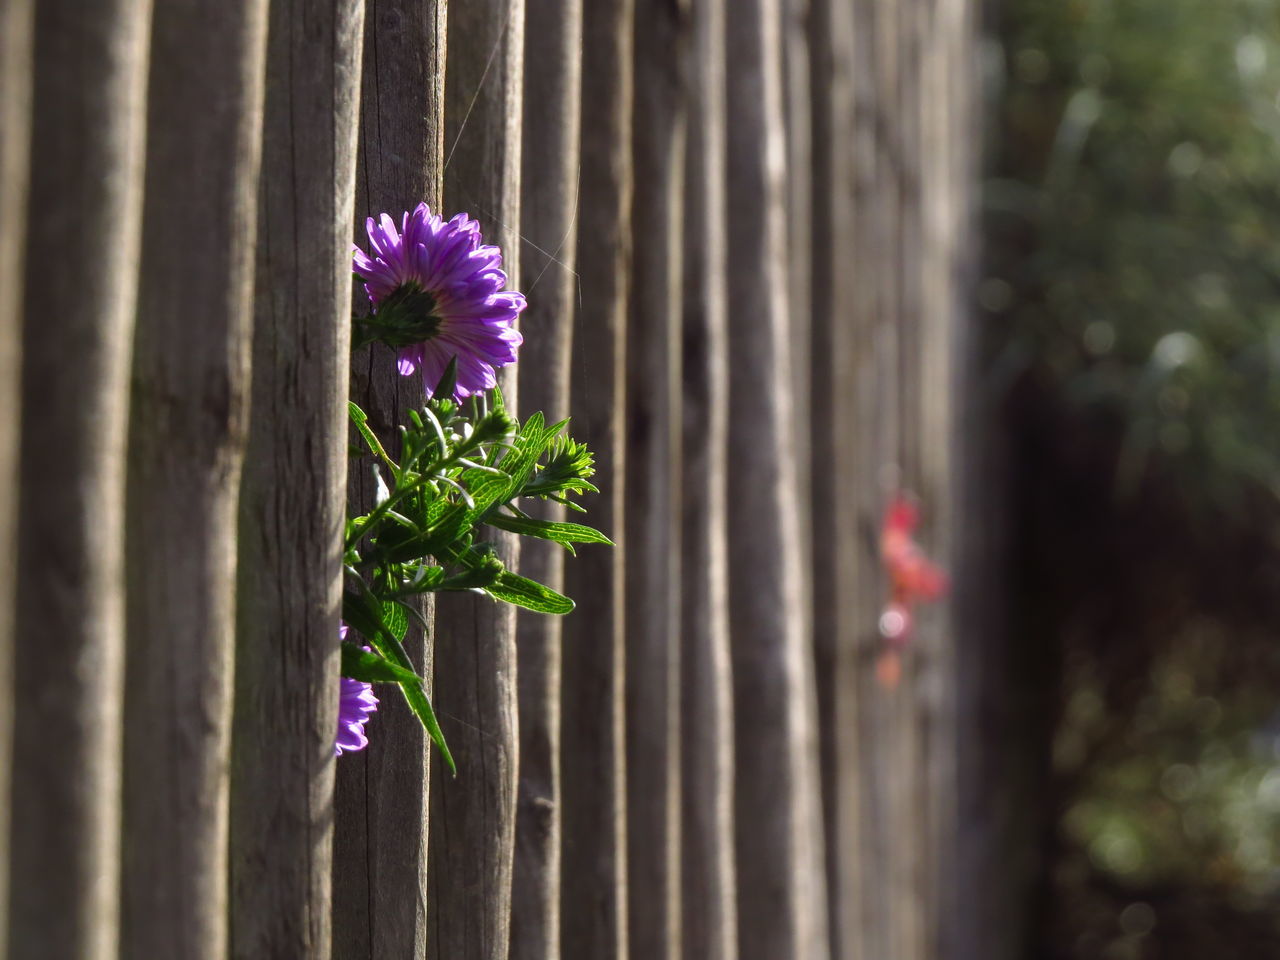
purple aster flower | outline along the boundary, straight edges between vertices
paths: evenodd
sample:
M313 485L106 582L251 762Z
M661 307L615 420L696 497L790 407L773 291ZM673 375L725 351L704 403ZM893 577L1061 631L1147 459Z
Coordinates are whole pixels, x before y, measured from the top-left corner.
M366 747L369 741L363 729L371 714L377 710L378 700L373 693L372 684L343 677L340 680L340 698L337 734L335 740L335 755L360 750ZM342 624L339 631L341 640L345 640L348 632L348 625Z
M399 371L404 375L420 372L428 395L435 388L452 358L457 357L456 398L465 398L496 386L495 369L515 362L522 337L513 324L527 303L521 293L503 291L507 280L498 246L483 245L478 223L461 213L446 222L424 203L403 216L399 232L390 214L381 214L380 223L369 217L366 224L372 255L354 247L354 272L364 281L383 340L399 350Z

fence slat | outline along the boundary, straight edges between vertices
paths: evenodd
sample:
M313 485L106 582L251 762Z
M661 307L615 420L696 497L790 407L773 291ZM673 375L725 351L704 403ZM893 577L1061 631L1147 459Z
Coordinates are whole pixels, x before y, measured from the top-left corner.
M438 604L435 667L441 723L458 764L459 776L451 779L435 755L436 787L432 795L429 876L430 903L429 954L443 958L505 960L509 948L518 753L515 608L479 596L444 596ZM471 0L452 5L449 12L445 126L446 131L445 200L451 210L467 211L480 222L486 239L502 246L511 287L519 289L521 121L525 13L524 0ZM519 554L515 536L495 533L491 540L507 567L516 567ZM498 376L509 410L517 410L517 368L509 366Z
M738 954L734 830L733 694L728 615L727 474L728 382L727 251L724 173L725 141L725 6L723 0L694 0L691 13L694 50L690 60L685 224L683 338L683 595L681 603L681 731L683 955L691 960L736 960Z
M921 495L924 548L944 559L953 554L958 438L954 416L958 344L962 332L968 184L972 171L964 146L971 131L967 114L970 5L904 0L891 6L866 2L856 4L856 221L859 287L855 338L858 369L857 458L869 468L859 471L855 494L860 528L877 529L889 497L901 488ZM874 623L885 601L884 576L875 543L867 537L856 554L856 652L839 651L841 683L852 673L857 705L837 704L840 728L853 731L842 751L856 758L858 777L842 773L841 873L846 910L842 936L847 956L921 958L956 952L957 904L983 895L960 891L957 868L957 635L949 604L920 609L897 689L886 689L871 669L879 644ZM976 949L985 956L993 948L989 941Z
M32 0L0 0L0 87L6 91L0 102L0 391L0 403L13 412L19 409L20 398L23 259L24 255L31 120L32 54L34 7ZM14 611L17 558L17 522L19 418L11 414L0 426L0 689L6 692L5 703L0 709L0 837L6 838L5 855L0 855L0 953L7 942L9 885L7 843L10 820L10 776L12 761L14 654Z
M730 476L730 549L736 568L730 586L736 714L755 718L749 735L739 724L736 751L736 823L738 863L740 953L746 960L814 960L828 955L825 884L821 864L821 830L812 649L803 616L796 616L803 599L799 520L795 506L798 479L792 457L793 408L785 224L786 182L782 116L781 11L777 0L743 0L728 21L728 165L729 235L735 240L730 272L730 462L739 465Z
M428 741L419 722L396 692L387 690L369 728L370 746L363 752L341 758L336 776L333 891L334 957L422 957L426 952L429 779ZM442 178L446 0L381 0L369 7L364 29L356 200L356 239L365 244L364 219L387 211L396 216L423 201L439 209ZM406 422L407 411L422 404L422 385L417 378L399 376L392 351L373 346L352 357L351 397L364 409L379 436L397 442L396 425ZM348 476L348 502L361 511L373 504L374 482L365 462L357 461ZM431 646L416 626L411 626L404 646L430 687L432 673ZM420 608L430 623L430 603Z
M625 704L629 949L631 957L680 957L680 729L679 725L680 583L681 324L685 118L686 4L660 0L637 0L634 11L633 236L630 312L627 324L626 459L625 602L626 625Z
M128 956L178 956L221 960L227 952L227 846L233 662L235 639L236 510L246 439L258 168L261 148L266 4L259 0L210 7L198 2L169 2L156 7L152 28L144 212L129 428L126 532L127 617L121 949Z
M592 0L584 4L581 169L579 195L578 268L581 292L575 319L571 381L571 405L576 437L589 443L596 457L597 484L604 493L590 501L592 521L618 544L608 557L594 563L573 563L566 566L566 591L578 604L563 626L562 768L562 820L573 827L563 833L561 915L563 956L611 960L626 957L625 745L623 739L624 640L623 635L624 488L625 450L623 411L631 196L632 0Z
M337 707L337 631L341 529L345 510L346 436L345 410L350 298L349 240L354 188L355 146L363 2L342 0L310 9L305 27L290 0L271 0L258 235L250 436L239 509L238 625L231 812L232 952L237 959L277 956L329 957L331 943L329 913L333 810L333 745Z
M854 242L854 169L853 10L848 0L813 0L809 24L813 134L812 276L813 286L811 352L812 463L825 465L811 474L814 647L818 694L829 916L833 957L846 957L843 932L854 897L856 878L844 876L844 809L856 802L857 754L844 750L845 705L851 699L856 679L845 669L855 642L852 603L854 576L852 555L860 535L854 510L842 478L854 477L860 466L854 455L856 397L852 369L854 357L855 281L859 267Z
M811 424L813 305L813 253L811 232L814 214L811 73L808 28L811 0L782 0L783 111L786 165L786 246L789 336L793 374L793 414L796 424ZM812 633L812 590L811 543L814 535L811 505L806 497L799 499L801 553L803 600L796 613L805 618L806 636ZM792 444L799 488L807 491L811 484L812 430L794 430Z
M573 324L577 287L574 265L576 260L582 25L582 0L528 0L526 17L524 99L523 125L520 271L530 303L520 322L526 338L521 350L521 398L526 411L543 410L551 423L568 416ZM517 627L520 756L510 946L512 960L554 960L560 956L560 863L561 829L560 764L561 618L520 612ZM561 590L566 552L557 544L528 541L521 545L522 574ZM564 507L549 502L530 505L530 512L546 520L564 519ZM580 562L596 562L595 548L587 547Z
M120 764L124 626L124 476L130 348L139 260L149 4L142 0L116 0L88 6L75 0L43 0L36 9L31 155L25 270L27 291L38 292L39 309L27 313L23 339L17 624L34 642L24 645L22 680L14 692L15 723L10 874L24 879L10 891L10 956L46 960L104 960L117 954ZM50 280L52 264L69 265L73 276Z

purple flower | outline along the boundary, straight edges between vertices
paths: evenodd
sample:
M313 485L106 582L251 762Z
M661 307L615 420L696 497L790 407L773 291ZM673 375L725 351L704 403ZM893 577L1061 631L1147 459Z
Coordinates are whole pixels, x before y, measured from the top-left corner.
M522 337L513 325L527 303L522 293L502 291L507 281L498 247L482 244L478 223L462 213L445 222L424 203L403 216L399 233L391 216L383 213L378 224L372 217L366 223L372 255L354 247L354 271L363 281L376 315L386 305L409 315L390 340L399 350L399 370L404 376L419 371L429 396L453 357L457 358L456 398L465 398L496 386L495 369L515 362Z
M372 684L344 677L340 679L340 698L337 734L335 740L335 755L360 750L366 747L369 741L363 729L371 714L377 710L378 700L373 693ZM339 631L341 640L345 640L348 632L348 625L342 624Z

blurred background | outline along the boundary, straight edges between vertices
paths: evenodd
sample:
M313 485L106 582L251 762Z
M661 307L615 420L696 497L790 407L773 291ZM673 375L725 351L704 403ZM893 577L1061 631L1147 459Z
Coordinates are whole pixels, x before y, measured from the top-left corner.
M998 455L1007 484L1004 564L1012 587L1003 657L1015 695L1001 758L1019 850L1011 864L1025 899L1020 955L1038 958L1132 960L1280 956L1280 524L1280 243L1280 18L1269 0L1009 0L989 6L984 60L989 123L982 195L984 260L977 289L987 372L1003 427Z

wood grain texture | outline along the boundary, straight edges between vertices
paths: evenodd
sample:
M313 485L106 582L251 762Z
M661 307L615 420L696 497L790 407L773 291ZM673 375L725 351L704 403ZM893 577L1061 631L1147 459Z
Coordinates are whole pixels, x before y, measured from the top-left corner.
M239 506L238 626L232 784L231 865L232 957L329 957L334 757L338 680L337 633L340 584L340 541L346 501L346 385L351 287L348 247L353 203L363 6L361 0L342 0L308 7L304 23L295 0L271 0L261 187L259 194L249 443Z
M734 247L729 261L731 401L729 456L735 467L729 482L730 551L736 567L730 590L737 741L736 814L740 955L749 960L814 960L828 955L812 648L802 609L804 594L793 436L793 374L787 294L785 129L782 122L781 12L778 0L743 0L728 21L729 74L728 91L728 224ZM750 733L741 725L745 716L753 717Z
M15 721L10 874L24 879L10 889L9 956L21 960L108 960L117 952L124 608L124 535L125 460L130 352L139 264L149 2L117 0L89 6L70 0L49 0L36 5L31 150L25 280L29 304L23 335L19 520L18 628L26 637L23 681L14 694Z
M371 745L364 751L341 758L336 775L333 892L334 956L342 958L424 957L427 939L427 853L429 797L429 740L397 691L387 689L369 729ZM441 198L447 2L443 0L372 0L366 10L362 72L356 200L356 241L366 245L364 218L389 211L395 216L423 201L438 210ZM396 428L423 399L421 379L398 375L393 351L376 346L359 351L352 357L350 397L363 408L378 436L397 442ZM348 499L353 509L366 510L373 504L375 484L366 459L354 461L348 477ZM428 682L431 677L431 645L413 625L404 646ZM354 299L362 310L368 301L359 289ZM431 603L421 607L430 622Z
M520 356L522 404L527 411L543 411L551 423L568 416L573 324L578 285L575 273L581 104L582 0L528 0L525 35L520 270L529 305L520 320L525 339ZM553 960L560 956L560 859L561 837L560 775L561 618L519 612L517 626L520 755L510 947L513 960ZM529 539L521 545L521 573L561 590L566 552L558 545ZM531 503L529 513L551 521L564 519L565 509L556 503ZM586 547L575 562L597 563L599 547Z
M626 321L632 185L631 164L632 0L592 0L584 5L581 164L577 266L580 278L580 297L575 317L571 397L575 436L588 443L596 456L596 483L604 493L591 501L592 522L616 542L615 550L595 562L566 565L566 592L577 601L577 609L565 618L563 630L562 761L562 821L573 826L563 833L561 910L562 957L621 960L627 956L626 798L623 730L624 500L625 452L624 425Z
M855 5L857 54L856 121L856 247L861 264L855 338L858 369L857 454L863 464L856 491L859 528L878 530L888 498L901 489L919 494L923 523L918 537L927 551L949 565L953 557L959 445L956 412L958 338L963 334L968 192L973 167L965 146L971 129L966 117L972 42L968 5L904 0L891 6L862 2ZM858 779L842 777L853 799L842 798L842 808L851 812L842 829L841 853L846 911L843 935L846 956L922 958L957 954L963 911L982 901L981 883L957 873L958 760L957 627L949 602L919 609L900 685L890 691L875 680L876 620L887 590L875 542L867 537L855 557L857 649L838 672L856 676L856 709L845 712L841 727L855 732L844 748L857 759ZM986 957L992 943L967 947Z
M267 5L257 0L220 5L217 10L197 1L162 3L155 11L152 27L145 194L128 443L126 699L125 703L121 949L126 955L223 958L227 951L227 848L233 663L235 640L236 509L246 441L260 148Z
M817 321L813 304L814 256L812 229L817 210L815 206L810 42L808 24L811 17L811 0L781 0L782 14L783 113L786 162L786 253L794 416L797 424L812 424L812 393L814 325ZM811 635L813 627L812 580L812 540L826 531L826 518L815 518L808 497L796 501L800 517L802 602L797 612L805 618L805 632ZM809 489L813 470L813 428L796 430L792 439L799 488Z
M727 448L729 408L726 209L725 204L725 5L723 0L693 0L691 11L693 47L689 77L686 179L683 328L683 509L681 631L682 944L684 957L705 960L736 960L738 953L734 823L733 694L728 613Z
M516 609L481 596L456 594L440 597L437 613L435 667L437 709L460 774L450 778L437 754L434 761L437 778L431 801L429 955L452 960L505 960L509 949L518 759ZM519 288L521 122L525 13L524 0L473 0L451 6L449 13L445 124L447 149L444 182L445 201L450 210L467 211L480 222L485 239L502 247L510 288ZM519 547L513 534L486 533L509 570L518 566ZM502 369L498 380L510 412L517 411L517 367Z
M634 13L633 232L644 241L632 245L632 280L627 335L626 438L627 442L625 563L627 837L630 954L635 957L680 957L680 640L681 516L680 511L682 347L681 323L686 92L687 4L668 0L637 0Z
M843 809L856 800L858 778L855 753L844 750L844 711L856 693L856 677L847 666L855 645L853 554L859 541L856 512L847 493L847 479L856 476L860 466L855 455L854 323L857 305L856 286L863 279L854 244L854 224L859 212L854 205L854 41L852 4L844 0L812 0L808 26L811 80L813 204L811 218L812 275L811 382L811 476L814 649L818 697L829 918L833 956L844 957L842 930L853 902L856 877L844 879Z
M858 158L865 183L860 182L858 251L872 272L865 282L867 293L858 315L858 435L860 461L866 464L856 492L860 528L878 532L889 498L914 479L903 475L902 358L904 243L902 188L904 153L900 81L902 4L859 3L855 8L860 53L866 52L865 73L860 73L856 120L868 140L866 156ZM903 833L923 828L913 808L916 742L908 730L917 679L919 636L904 659L903 678L895 690L885 690L873 675L880 643L876 623L888 593L875 533L860 541L856 565L858 598L857 755L864 785L857 805L860 811L858 869L862 881L861 923L849 935L857 938L861 956L919 956L922 905L915 886L917 838Z
M6 91L0 102L0 391L0 399L10 411L20 409L22 304L31 120L32 54L34 7L32 0L0 0L0 87ZM0 690L7 692L0 710L0 837L5 838L4 853L0 855L0 945L7 943L7 912L9 895L8 846L10 815L10 775L12 764L15 582L16 578L19 418L10 415L0 425Z

